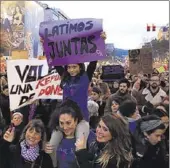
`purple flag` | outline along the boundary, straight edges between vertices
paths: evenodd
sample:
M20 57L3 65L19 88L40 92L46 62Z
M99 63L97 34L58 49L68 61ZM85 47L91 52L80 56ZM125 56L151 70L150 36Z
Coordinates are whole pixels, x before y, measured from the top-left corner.
M103 38L99 37L102 31L102 19L93 19L89 18L91 19L75 19L67 20L49 21L43 22L40 24L40 28L39 32L40 36L44 39L44 47L47 59L49 66L65 65L70 64L74 64L93 61L100 60L104 59L106 57L105 50L105 44Z

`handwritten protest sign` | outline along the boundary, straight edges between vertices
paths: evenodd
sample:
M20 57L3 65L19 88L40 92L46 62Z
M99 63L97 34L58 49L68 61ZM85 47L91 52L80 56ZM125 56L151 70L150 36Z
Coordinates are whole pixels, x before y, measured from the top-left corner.
M14 110L32 103L35 100L43 98L49 98L53 99L56 98L61 98L61 89L58 87L60 80L59 76L51 73L52 77L44 76L48 74L48 68L47 61L45 60L9 60L11 61L7 61L7 65L8 85L9 89L10 105L10 110ZM49 79L51 83L51 85L50 86ZM45 84L42 83L45 81Z
M35 88L36 92L35 97L37 99L62 99L63 92L61 88L60 87L60 81L61 83L60 75L57 73L54 73L50 74L39 80L38 80Z
M129 50L129 69L131 74L134 75L138 75L136 74L143 72L141 73L145 73L147 74L152 73L152 53L151 48L141 48L143 49Z
M59 65L63 65L79 63L105 59L104 58L106 57L104 40L100 37L100 35L102 31L102 20L100 19L72 19L70 20L65 20L49 21L43 22L40 24L40 28L39 32L40 36L44 39L44 47L47 58L47 59L49 66Z
M164 66L162 66L156 69L160 72L158 73L161 73L165 72L165 70Z
M141 50L140 55L140 59L141 69L143 73L147 74L151 74L153 70L152 63L153 65L152 54L152 49L150 48L145 48L147 49L144 48L142 49Z
M107 66L102 66L102 72L101 79L103 79L103 81L112 81L119 80L123 78L124 78L124 68L120 65L105 65Z

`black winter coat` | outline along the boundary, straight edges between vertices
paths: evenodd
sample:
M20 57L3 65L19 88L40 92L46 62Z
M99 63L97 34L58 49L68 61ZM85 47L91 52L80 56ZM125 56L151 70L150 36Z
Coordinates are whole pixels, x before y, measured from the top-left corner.
M89 150L85 149L80 150L75 152L76 157L79 165L79 168L102 168L102 165L101 165L97 163L96 162L101 154L103 149L105 145L102 143L103 144L96 142L94 142L90 145ZM117 164L115 159L114 158L110 160L108 164L105 168L117 168L116 164ZM128 168L128 164L126 163L120 163L119 168Z
M144 154L140 156L138 153L137 154L135 157L135 158L132 168L168 168L168 158L166 161L166 152L164 147L163 142L161 142L156 145L146 144L146 146L142 148L141 146L141 149L145 150ZM136 151L137 153L139 148L138 149L137 147Z
M21 155L21 151L20 144L10 146L12 144L6 141L4 139L2 143L1 141L0 150L0 168L53 168L52 160L51 160L50 156L43 151L40 152L40 154L36 160L35 163L32 163L25 160L24 159Z

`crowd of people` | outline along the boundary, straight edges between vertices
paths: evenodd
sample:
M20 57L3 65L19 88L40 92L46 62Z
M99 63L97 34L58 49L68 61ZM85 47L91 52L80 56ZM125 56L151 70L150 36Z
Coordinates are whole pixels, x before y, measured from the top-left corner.
M146 74L132 75L126 71L125 78L113 81L113 87L111 90L108 84L100 78L101 73L95 72L97 61L92 61L86 69L84 63L75 64L71 64L64 66L56 66L55 69L61 77L61 87L63 90L63 100L37 100L30 104L14 111L10 111L7 75L1 75L0 112L0 168L83 168L169 168L169 82L169 73L160 73L154 69L152 74ZM101 38L105 39L106 35L102 32Z

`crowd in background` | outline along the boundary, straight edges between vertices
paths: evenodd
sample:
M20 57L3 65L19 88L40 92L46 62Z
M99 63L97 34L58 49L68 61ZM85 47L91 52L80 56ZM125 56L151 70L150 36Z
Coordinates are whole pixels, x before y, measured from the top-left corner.
M8 83L7 74L2 74L0 78L1 87L0 94L0 168L51 168L55 167L62 168L148 168L168 168L169 164L169 77L169 73L160 73L154 69L152 74L144 74L132 75L128 72L125 73L125 78L113 81L111 87L100 78L101 73L95 70L98 61L92 61L88 66L86 70L83 63L77 64L71 64L64 67L54 67L61 77L62 75L61 86L63 90L63 101L59 100L37 100L30 104L14 111L10 111Z

